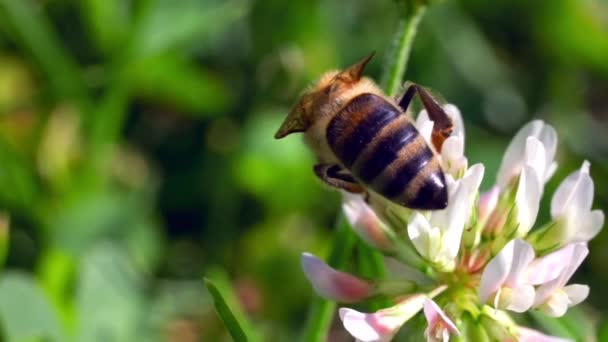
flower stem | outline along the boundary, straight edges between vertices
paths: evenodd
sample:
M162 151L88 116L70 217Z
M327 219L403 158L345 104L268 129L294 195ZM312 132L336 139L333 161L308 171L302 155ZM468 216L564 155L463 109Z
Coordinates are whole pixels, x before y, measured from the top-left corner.
M415 36L417 32L417 29L422 17L426 10L426 6L417 3L410 8L406 8L404 17L400 20L399 27L395 35L394 45L390 54L388 60L381 84L383 88L389 96L394 96L400 88L409 58Z

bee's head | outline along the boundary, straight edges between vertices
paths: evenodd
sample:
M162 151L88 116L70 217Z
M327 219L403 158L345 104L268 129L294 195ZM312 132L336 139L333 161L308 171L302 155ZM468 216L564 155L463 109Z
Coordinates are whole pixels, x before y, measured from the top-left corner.
M349 89L360 80L364 69L375 53L373 52L362 60L342 71L334 71L324 74L315 85L307 89L290 112L275 135L276 140L295 132L303 132L313 125L322 113L319 109L329 103L344 91Z

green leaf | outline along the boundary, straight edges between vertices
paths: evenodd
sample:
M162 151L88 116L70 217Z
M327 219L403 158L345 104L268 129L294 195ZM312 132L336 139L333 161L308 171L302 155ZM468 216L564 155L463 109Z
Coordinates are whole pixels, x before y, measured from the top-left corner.
M323 342L327 340L327 336L336 308L336 303L316 296L309 311L309 315L308 322L303 337L303 341L310 342ZM331 266L338 269L343 269L352 254L353 249L358 238L341 215L337 224L337 229L335 232L328 263Z
M46 297L33 278L29 275L17 272L6 272L0 279L0 319L5 339L1 340L14 341L20 341L37 339L41 340L60 341L65 341L63 332L60 326L59 321L53 308Z
M245 341L251 341L251 339L247 336L239 323L237 319L224 299L224 298L218 289L210 280L205 278L204 281L207 288L213 299L215 306L217 312L222 321L232 337L234 341L238 342Z

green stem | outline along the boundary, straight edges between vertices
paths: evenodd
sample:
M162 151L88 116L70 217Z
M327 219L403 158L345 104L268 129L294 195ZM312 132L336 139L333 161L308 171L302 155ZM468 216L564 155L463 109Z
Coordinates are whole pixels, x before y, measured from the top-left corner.
M316 297L313 301L309 312L309 316L306 328L303 337L303 341L310 342L325 342L327 339L327 334L334 316L336 306L335 302ZM337 229L334 234L334 239L328 262L328 264L337 269L343 269L352 254L357 239L351 229L341 215L336 225Z
M412 8L408 8L403 19L400 19L399 28L395 35L394 46L390 55L381 84L383 88L389 96L394 96L400 88L402 83L411 50L418 26L427 7L423 5L416 5Z

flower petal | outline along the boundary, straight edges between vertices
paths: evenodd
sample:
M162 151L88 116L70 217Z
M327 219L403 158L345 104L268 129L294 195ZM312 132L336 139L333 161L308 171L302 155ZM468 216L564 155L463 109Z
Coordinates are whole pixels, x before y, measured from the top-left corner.
M569 304L570 307L578 304L585 300L588 297L590 290L589 286L585 285L577 284L573 284L567 286L563 288L564 292L568 295L570 303Z
M432 228L426 217L419 212L414 212L410 218L407 229L408 231L408 235L414 246L420 255L428 258L430 254L430 239Z
M551 297L557 292L563 291L561 290L566 284L588 254L588 247L583 243L573 243L566 246L561 249L546 256L555 259L554 263L560 260L563 264L560 274L554 279L543 284L537 290L534 305L535 307L539 307L552 300ZM557 311L561 313L561 309Z
M478 218L480 222L485 222L488 217L493 212L497 205L500 193L500 189L498 186L494 186L489 190L484 193L480 194L478 208Z
M314 255L307 253L303 253L301 257L302 268L307 278L313 287L316 293L325 298L336 301L343 302L354 302L362 300L374 294L374 288L371 283L346 273L335 270Z
M508 276L513 259L514 245L515 241L509 241L503 248L486 266L482 274L479 286L478 295L480 303L484 304L501 288Z
M545 174L538 176L545 181L550 174L552 161L555 155L557 144L557 135L554 129L540 120L534 120L522 127L512 140L505 152L497 177L497 184L502 188L506 187L511 180L519 174L524 164L524 160L527 138L532 136L537 138L543 144L545 151Z
M535 295L535 291L533 285L522 285L522 286L512 289L510 301L506 308L508 310L520 313L524 312L530 309L534 302Z
M363 196L349 193L344 193L343 211L347 220L355 232L366 242L373 247L385 251L392 251L394 246L385 233L385 229L384 224L368 204L364 201Z
M433 329L439 323L443 325L447 330L450 334L460 335L460 333L455 325L452 321L435 302L431 299L427 299L424 303L424 313L428 323L429 328Z
M459 336L460 332L454 323L432 299L427 299L424 303L424 315L428 323L428 327L425 332L428 341L434 341L438 340L438 334L440 334L443 340L447 341L449 338L449 334L453 334Z
M402 325L422 309L426 296L422 294L417 294L409 297L392 307L380 310L372 314L363 313L347 308L340 308L339 315L345 328L350 334L358 340L363 342L390 341Z
M548 300L538 307L542 311L548 315L554 317L561 317L566 313L569 306L569 296L561 289L556 290L558 291L554 291L548 299Z
M599 210L594 210L589 213L583 220L583 222L580 222L580 226L572 238L572 242L585 242L589 241L595 237L602 229L604 225L605 217L603 211Z
M379 342L390 341L394 335L392 331L394 328L385 322L381 322L372 314L365 314L352 309L344 308L340 308L339 314L345 328L349 333L359 341L368 342Z
M560 277L561 281L560 287L562 287L567 283L589 253L587 245L583 243L575 243L571 245L573 245L572 256L562 274Z
M419 114L416 120L416 127L421 135L430 146L432 146L431 138L432 132L434 126L434 122L430 120L428 114L426 110L422 110Z
M467 159L464 155L464 139L459 136L451 136L445 140L442 146L441 154L441 158L442 164L444 171L458 178L463 174L467 167Z
M544 178L545 172L548 167L545 163L546 163L546 154L545 149L542 143L536 137L532 136L527 138L526 142L525 155L525 165L532 167L536 172L539 181L538 184L544 184Z
M464 124L460 110L455 105L451 104L445 104L443 107L444 110L452 120L453 126L452 136L461 136L464 140L465 134L465 129Z
M520 177L516 197L517 221L517 237L524 237L532 227L538 214L539 207L542 189L542 185L540 184L535 170L531 167L527 165L523 167Z
M538 285L546 283L557 278L561 274L571 258L572 250L565 248L561 248L561 249L536 259L528 267L526 278L526 283L534 285Z
M589 211L591 208L594 195L594 185L589 173L589 167L590 165L588 161L584 161L580 170L569 175L559 186L552 198L551 205L551 215L554 219L564 214L568 208L576 209L582 211Z
M547 335L535 330L523 327L519 327L518 332L519 342L573 342L572 340L564 338Z
M508 276L505 280L505 285L514 288L525 282L525 278L526 272L530 264L535 259L535 254L533 248L526 242L520 239L513 240L513 258Z

